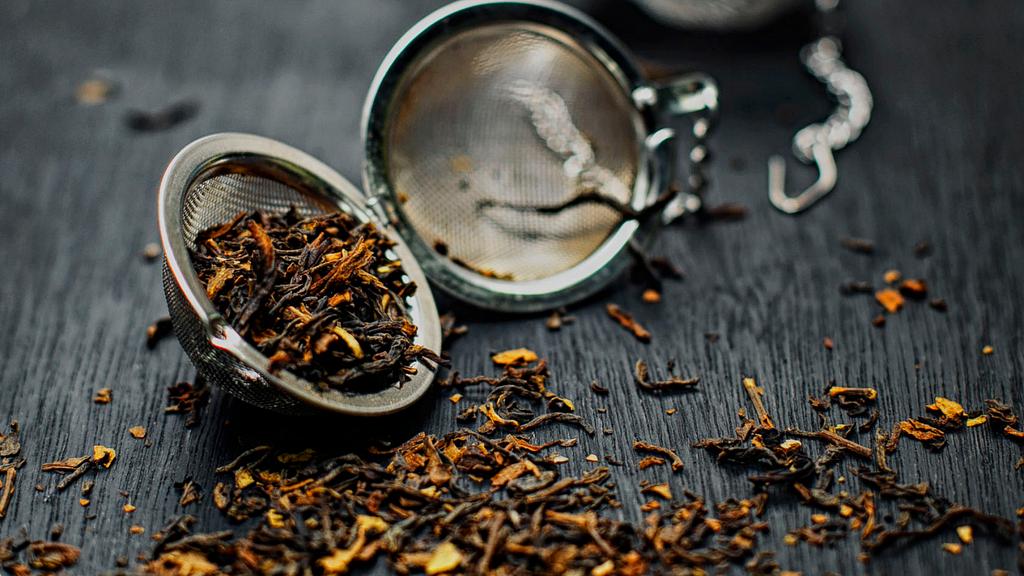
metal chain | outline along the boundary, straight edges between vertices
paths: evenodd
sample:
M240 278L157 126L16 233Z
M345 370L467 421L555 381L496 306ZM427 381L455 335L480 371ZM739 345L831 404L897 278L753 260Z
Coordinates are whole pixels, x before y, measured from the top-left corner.
M793 153L804 163L814 162L819 170L819 178L812 186L797 196L789 196L784 190L785 162L780 155L769 158L769 200L781 211L792 214L805 210L831 191L836 182L837 174L833 153L857 139L870 120L873 103L872 95L866 81L861 74L849 68L841 58L842 46L834 28L824 27L823 36L803 48L800 57L807 70L823 83L837 100L837 107L824 122L810 125L798 131L793 140ZM823 20L833 15L839 0L817 0L816 5Z
M708 183L708 178L705 169L709 159L709 150L707 144L708 137L712 130L712 124L711 111L705 109L699 112L693 113L694 118L692 132L694 139L694 143L688 155L689 165L689 175L687 179L687 189L679 192L675 198L664 208L661 221L665 224L669 224L687 213L698 213L703 207L703 195Z

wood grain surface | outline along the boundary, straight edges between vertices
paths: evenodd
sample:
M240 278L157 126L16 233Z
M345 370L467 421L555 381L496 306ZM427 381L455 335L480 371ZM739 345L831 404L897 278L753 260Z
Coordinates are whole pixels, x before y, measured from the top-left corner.
M743 468L719 467L691 442L732 432L740 408L750 409L741 378L752 377L765 387L767 408L781 424L812 429L817 422L805 399L828 382L878 388L882 426L923 411L939 395L975 408L994 397L1024 408L1024 225L1024 113L1024 2L964 0L943 2L844 2L846 56L874 88L875 117L858 142L838 154L839 186L820 206L797 218L781 215L767 204L765 160L770 153L786 153L794 130L829 113L824 91L803 71L795 54L810 32L801 16L757 34L738 36L687 33L660 27L626 2L576 2L616 32L655 70L703 69L719 79L723 114L711 141L710 202L738 201L751 209L743 222L676 226L664 233L653 252L669 255L687 271L685 281L668 283L661 304L640 304L640 287L623 278L596 297L571 308L577 322L550 334L542 316L507 316L472 309L441 296L441 310L454 310L471 332L451 348L454 366L465 375L494 374L487 352L527 345L552 362L555 392L574 399L582 416L614 435L581 436L564 471L578 474L588 453L613 455L628 465L615 470L624 518L640 520L639 480L665 481L715 500L752 493ZM150 547L149 536L169 518L188 511L204 531L231 527L209 502L181 509L172 484L192 475L208 492L216 483L214 468L261 439L338 449L359 448L370 436L402 440L414 432L453 430L456 407L439 390L401 416L369 422L279 417L214 393L200 425L186 430L183 417L164 414L167 385L194 378L195 371L173 337L148 351L144 328L166 312L158 265L142 261L142 246L157 241L156 188L166 162L188 141L216 131L245 131L276 138L320 157L355 183L360 181L360 109L372 76L390 46L413 23L443 2L432 0L165 2L13 0L0 5L0 418L21 423L24 466L0 536L14 535L23 524L32 538L45 538L53 522L64 524L63 541L84 548L75 573L98 573ZM811 511L780 495L768 513L768 543L784 568L810 574L988 574L993 569L1015 570L1017 550L981 536L958 557L940 551L952 532L861 564L855 536L828 549L781 545L786 530L808 524ZM927 481L943 496L1011 519L1024 504L1024 470L1013 470L1023 447L982 428L953 433L946 449L933 454L916 442L904 442L893 459L903 481ZM880 283L884 270L929 279L932 295L949 301L946 314L913 302L880 329L871 326L879 308L870 297L841 297L836 288L848 278ZM95 443L117 449L115 465L96 474L90 505L79 506L78 486L57 493L59 476L39 470L42 463L90 453ZM125 127L128 110L157 108L185 97L200 102L198 116L170 130L139 135ZM663 375L667 360L676 359L679 373L703 378L693 394L655 396L636 389L630 371L638 358ZM630 445L638 438L678 449L686 467L679 475L662 466L639 471ZM121 87L110 102L90 107L75 102L75 86L101 73ZM607 302L623 304L654 334L650 345L641 344L605 316ZM853 254L839 244L844 235L876 240L875 255ZM791 183L808 184L814 175L790 162ZM922 239L934 245L931 257L915 258L913 248ZM136 424L147 427L152 447L127 433ZM92 403L96 389L113 388L111 404ZM542 440L579 431L552 427L537 433ZM593 379L612 390L601 398L586 387ZM135 523L146 528L144 536L128 532Z

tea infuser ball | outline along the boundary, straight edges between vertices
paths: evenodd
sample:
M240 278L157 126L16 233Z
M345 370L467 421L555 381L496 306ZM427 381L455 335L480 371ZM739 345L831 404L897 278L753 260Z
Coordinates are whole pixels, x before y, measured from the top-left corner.
M413 343L434 350L441 350L440 323L429 285L404 242L366 212L362 194L336 172L309 155L274 140L245 134L217 134L195 141L180 152L169 165L161 182L159 211L160 231L165 255L164 285L170 316L180 343L202 376L245 402L284 413L303 414L323 410L358 416L385 415L410 406L428 390L434 375L433 367L422 362L412 365L417 371L403 383L372 393L348 393L301 380L286 370L272 371L269 359L238 334L213 306L192 266L189 253L200 231L232 220L243 211L286 212L293 208L305 218L343 211L359 222L373 222L396 243L392 250L394 259L401 260L407 275L419 288L406 302L411 321L419 328Z
M465 301L490 309L514 312L545 310L586 297L610 282L629 265L628 244L644 232L637 218L626 218L608 203L638 212L652 205L673 179L675 131L666 124L672 116L714 113L718 92L712 79L699 73L655 84L645 79L636 60L610 34L585 15L553 1L457 1L422 20L399 41L381 65L366 100L363 117L364 188L361 192L325 164L287 145L254 135L216 134L189 144L169 165L160 186L160 230L166 257L164 286L176 334L200 374L246 402L288 413L324 410L353 415L384 415L410 406L428 390L435 371L421 362L408 380L371 393L346 393L299 379L286 370L271 371L269 360L238 334L213 307L192 267L189 252L199 231L230 220L243 210L286 211L293 207L306 217L340 210L363 222L372 222L395 243L393 254L420 289L407 301L412 321L419 328L415 343L440 352L440 321L427 280ZM600 196L603 202L571 202L587 194ZM706 134L707 120L701 119L694 131Z

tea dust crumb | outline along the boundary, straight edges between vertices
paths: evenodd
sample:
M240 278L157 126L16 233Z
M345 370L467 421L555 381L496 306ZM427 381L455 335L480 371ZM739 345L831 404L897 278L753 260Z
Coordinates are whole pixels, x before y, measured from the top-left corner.
M162 339L173 332L173 325L170 317L162 317L146 329L147 347L152 350Z
M890 284L894 284L900 281L902 277L900 272L897 270L889 270L883 275L883 279L885 283Z
M85 80L78 84L75 89L75 97L79 104L88 106L92 106L104 103L111 99L117 93L117 87L112 81L101 77L96 77Z
M957 555L961 554L962 550L962 545L954 543L942 543L942 549L950 554Z
M827 337L826 337L824 338L823 339L823 343L826 349L831 350L835 349L834 348L834 344L831 338Z
M130 532L133 534L141 534L145 533L145 529L142 526L138 525L134 525L130 527Z
M134 512L137 508L134 506L130 504L126 504L122 507L125 514Z
M876 292L875 297L878 302L890 313L896 313L904 305L905 301L902 295L898 291L888 288Z
M920 300L924 298L928 291L927 282L923 279L909 279L903 281L899 286L900 293L908 297Z
M651 289L647 289L642 295L642 301L646 303L658 303L661 299L661 294L657 290Z
M160 245L155 243L149 243L143 248L142 255L145 261L149 262L153 262L161 255L162 251Z
M449 398L452 403L458 403L463 397L463 395L459 393L456 393Z
M134 437L138 439L142 439L146 436L147 432L146 428L140 426L136 426L129 429L130 434Z
M102 388L97 391L95 396L93 400L95 403L106 404L111 402L112 398L112 388Z
M985 355L989 355L993 353L994 349L991 345L987 345L982 348L982 353Z
M972 526L968 525L964 525L956 528L957 535L964 544L970 544L973 539L973 531Z

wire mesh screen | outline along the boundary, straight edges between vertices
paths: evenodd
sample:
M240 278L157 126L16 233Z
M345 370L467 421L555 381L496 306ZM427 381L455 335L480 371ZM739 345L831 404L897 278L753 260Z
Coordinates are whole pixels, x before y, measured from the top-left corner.
M584 192L596 192L630 203L640 157L634 108L626 92L601 62L562 34L530 24L513 22L482 26L447 37L413 62L394 94L385 136L387 173L408 223L441 253L484 275L518 281L541 279L569 269L594 252L620 223L619 213L608 207L584 202L561 210L537 211L536 207L558 207Z
M317 201L313 196L304 193L284 183L268 177L242 173L229 173L211 177L197 182L187 191L183 200L181 219L183 235L187 246L191 249L195 248L194 240L199 232L212 226L229 222L243 211L260 210L267 212L285 213L294 206L298 212L307 217L315 216L337 211L337 207Z

